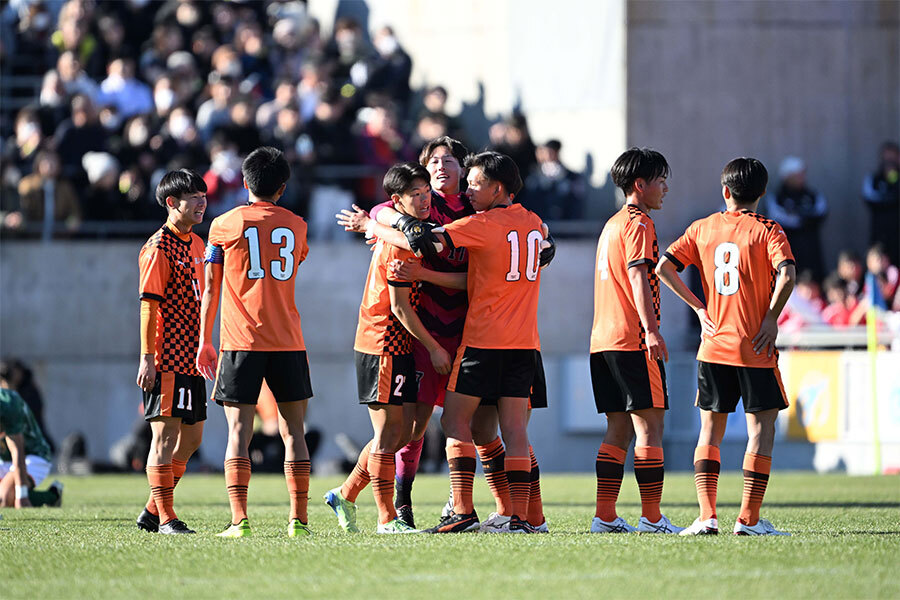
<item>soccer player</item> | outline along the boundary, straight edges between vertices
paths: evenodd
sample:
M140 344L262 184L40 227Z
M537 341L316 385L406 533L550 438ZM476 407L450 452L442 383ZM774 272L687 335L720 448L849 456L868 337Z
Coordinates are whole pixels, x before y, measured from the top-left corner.
M499 421L505 447L504 467L509 487L511 517L505 528L512 533L531 533L535 531L527 521L532 469L527 432L528 404L535 378L540 344L537 329L537 309L540 279L540 253L547 230L538 216L512 201L523 185L518 170L509 157L496 152L483 152L466 158L469 199L477 214L453 222L433 231L444 246L466 248L469 255L467 286L469 305L461 342L449 381L441 423L447 438L447 451L455 510L428 532L451 533L475 530L480 525L472 500L476 449L472 433L472 419L483 398L498 398Z
M55 480L46 491L39 491L35 488L45 479L51 468L51 452L50 447L33 414L21 396L13 390L0 388L0 507L12 507L19 508L60 505L63 485Z
M393 500L395 469L395 453L413 437L413 418L416 414L416 370L413 355L413 336L420 343L429 360L429 367L439 374L450 374L451 354L429 332L413 307L413 283L391 275L387 267L395 260L403 261L415 259L412 252L380 240L375 244L359 314L359 320L355 345L359 402L368 406L375 437L362 450L356 467L341 487L329 491L324 498L335 512L342 527L348 531L358 531L355 521L355 501L360 491L371 481L379 514L377 533L403 533L415 530L408 521L399 518ZM422 220L429 218L432 198L428 172L415 162L393 165L384 177L383 186L397 211L406 218Z
M156 201L167 210L167 222L144 244L139 257L141 313L141 354L136 384L142 389L145 419L150 422L152 437L146 470L152 494L137 521L137 527L148 531L169 534L195 533L177 518L173 506L174 488L183 475L190 457L200 445L207 412L205 382L195 366L194 359L200 335L199 328L200 298L202 290L203 241L190 230L202 221L207 204L207 186L199 175L187 169L165 173L156 190Z
M668 249L656 269L660 278L698 314L703 334L698 353L698 391L696 403L701 414L701 429L694 457L695 481L701 514L681 535L718 534L716 504L721 442L725 432L728 414L734 412L739 398L743 400L749 438L743 462L744 485L740 513L732 531L740 535L786 535L758 516L769 478L777 414L788 405L777 364L777 320L792 291L796 277L794 259L784 231L777 223L754 213L767 188L768 174L762 162L752 158L737 158L726 164L720 179L727 210L694 222ZM700 270L706 304L700 301L676 274L691 263Z
M297 269L308 253L307 226L303 219L277 204L284 192L290 176L290 167L282 152L272 147L261 147L248 154L242 165L244 185L249 192L249 202L216 218L211 225L206 254L206 290L202 298L201 321L201 343L197 358L198 369L208 378L215 376L214 400L223 406L229 430L225 461L225 475L232 515L231 524L218 536L235 538L251 536L251 530L247 514L247 493L251 472L248 448L252 436L255 408L264 379L274 395L278 408L279 429L285 446L284 472L290 499L288 536L310 536L307 511L310 468L309 454L304 437L304 420L309 398L313 397L306 351L294 294ZM222 309L220 343L221 361L216 372L217 356L211 340L223 282L225 291Z
M611 170L612 181L625 193L626 203L604 226L598 241L595 275L595 303L590 345L590 359L592 384L597 412L607 414L607 429L596 459L597 494L596 511L591 526L591 533L621 533L637 531L652 533L675 533L679 531L660 511L664 474L662 440L664 415L668 405L664 364L668 357L665 343L659 332L659 283L654 271L658 258L657 236L649 211L661 209L667 191L668 163L661 153L649 149L631 148L617 158ZM637 530L616 513L616 502L622 482L626 453L633 436L635 441L634 471L641 495L642 514Z

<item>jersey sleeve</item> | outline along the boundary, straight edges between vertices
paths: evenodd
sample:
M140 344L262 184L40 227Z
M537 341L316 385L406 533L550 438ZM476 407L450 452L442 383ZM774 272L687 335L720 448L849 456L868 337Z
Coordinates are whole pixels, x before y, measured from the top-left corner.
M26 417L24 407L24 402L16 391L9 390L10 401L6 405L7 410L3 411L0 420L0 429L7 435L14 435L24 433L26 428Z
M171 269L168 258L160 247L153 247L145 250L141 255L139 260L140 272L139 293L140 299L149 299L161 301L165 301L165 292Z
M795 264L794 257L785 233L779 225L771 229L769 233L767 247L769 258L772 266L777 272L784 266L790 264Z
M307 258L309 250L307 232L308 234L308 228L305 222L301 218L300 224L297 228L297 233L299 238L297 246L298 263L302 263Z
M386 250L387 278L387 284L396 287L412 287L413 283L410 281L393 276L389 267L390 263L394 260L400 260L404 262L415 259L415 255L411 251L388 244L385 245Z
M682 271L687 265L699 263L696 241L694 234L695 228L693 223L677 240L670 245L664 255L676 266L677 271Z
M486 236L488 225L480 215L474 215L451 222L443 226L452 245L456 247L463 247L471 249L476 249L484 246L486 242Z
M369 213L369 217L374 220L377 220L377 215L383 208L388 207L393 207L393 203L390 201L386 201L375 206L371 209Z
M652 266L655 262L653 245L655 238L655 230L652 223L644 219L633 219L626 224L623 233L624 249L627 268L648 264Z

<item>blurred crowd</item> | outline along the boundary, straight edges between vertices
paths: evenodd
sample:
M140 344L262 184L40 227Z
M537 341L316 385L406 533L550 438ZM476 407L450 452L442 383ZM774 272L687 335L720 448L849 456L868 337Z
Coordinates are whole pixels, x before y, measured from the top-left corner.
M7 234L38 224L50 224L75 233L83 221L159 220L160 213L151 193L165 171L186 166L202 174L209 189L209 214L216 217L246 199L239 168L245 154L263 143L283 149L291 163L296 185L288 185L282 204L307 218L312 236L319 239L342 233L332 226L334 212L355 202L365 207L382 201L380 180L388 166L400 160L415 160L424 141L447 134L466 141L459 121L446 113L447 90L439 86L415 91L410 88L412 61L389 25L370 32L352 18L337 18L330 37L323 36L319 24L299 1L236 2L185 0L10 0L3 9L0 53L8 76L42 76L40 95L6 119L2 134L2 223ZM580 217L586 190L582 177L561 166L557 140L538 147L532 142L524 115L516 114L490 128L491 145L515 157L527 182L533 206L548 219Z

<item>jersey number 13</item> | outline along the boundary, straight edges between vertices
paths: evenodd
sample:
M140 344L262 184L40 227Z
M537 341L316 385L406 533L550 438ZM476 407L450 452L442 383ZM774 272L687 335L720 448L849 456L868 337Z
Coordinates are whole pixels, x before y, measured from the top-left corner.
M279 255L282 260L271 260L270 265L270 273L276 280L283 281L289 280L293 274L295 263L293 252L295 245L295 238L292 230L284 227L279 227L272 230L270 240L273 245L280 246ZM244 231L244 236L248 241L249 261L250 265L246 276L252 280L265 278L266 273L261 264L259 235L257 227L249 227Z

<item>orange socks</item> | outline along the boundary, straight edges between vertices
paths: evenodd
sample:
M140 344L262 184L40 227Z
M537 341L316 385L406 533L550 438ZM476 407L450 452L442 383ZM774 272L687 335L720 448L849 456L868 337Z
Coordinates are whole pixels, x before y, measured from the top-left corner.
M720 449L715 446L699 446L695 448L694 458L695 484L700 511L700 520L706 520L717 517L716 510L717 486L720 470Z
M757 524L761 505L765 494L771 468L772 457L746 452L743 463L743 473L744 483L739 521L746 525L752 526Z
M369 442L361 451L356 465L342 486L341 491L343 498L351 502L355 502L359 494L370 482L370 477L368 469L369 449L371 442Z
M537 527L543 524L545 520L543 513L540 482L540 472L538 463L532 447L529 445L530 461L531 468L530 473L530 489L529 502L527 512L527 521L533 526Z
M393 502L395 463L395 453L370 452L368 460L368 471L376 504L379 514L379 524L385 524L397 518L397 514Z
M176 459L172 459L172 470L174 478L173 481L173 488L176 486L186 470L187 461L183 461ZM151 493L147 502L146 509L152 514L159 515L153 495Z
M476 449L474 444L470 442L466 443L448 438L446 448L454 506L454 511L458 514L469 514L474 512L474 508L472 495L473 491L473 483L476 465Z
M247 497L249 481L251 476L251 460L242 456L225 460L225 478L232 514L232 524L237 524L242 520L247 518Z
M151 490L151 495L155 503L159 513L160 523L166 523L177 517L173 507L174 483L173 469L172 464L164 464L166 465L147 466L146 471Z
M663 448L659 447L642 446L644 447L635 447L634 468L635 475L640 491L642 507L642 516L654 523L661 519L660 506L663 487L664 473Z
M617 518L616 503L621 486L624 472L624 464L627 451L610 444L603 443L598 450L595 467L597 482L595 516L609 523Z
M505 470L505 452L503 444L499 436L485 446L475 446L481 461L486 480L496 503L496 512L501 515L511 516L512 512L510 493Z
M523 520L527 517L531 485L531 460L528 456L518 457L512 457L507 455L505 462L505 468L509 485L512 504L512 510L513 514Z
M310 461L308 460L288 461L284 461L284 472L290 499L290 520L299 519L302 523L307 524L308 520L307 510L308 504L308 496L310 472L311 468Z

